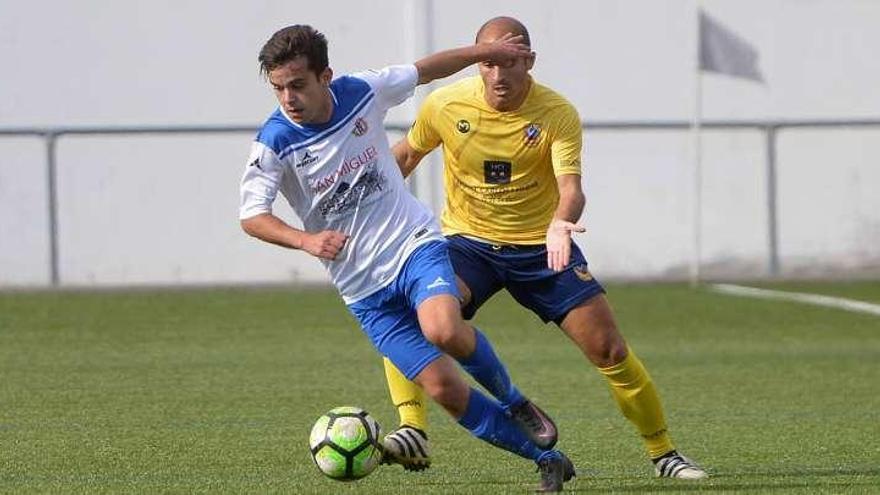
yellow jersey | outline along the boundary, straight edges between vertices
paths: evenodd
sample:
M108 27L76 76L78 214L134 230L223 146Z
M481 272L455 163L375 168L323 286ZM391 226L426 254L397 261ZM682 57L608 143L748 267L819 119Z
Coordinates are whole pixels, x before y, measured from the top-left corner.
M476 75L437 90L428 96L407 136L410 146L420 152L427 152L443 144L446 202L441 218L443 234L462 234L501 244L543 244L559 199L556 176L581 173L582 129L577 111L566 99L554 91L532 80L530 90L519 109L507 112L494 111L485 101L483 80Z

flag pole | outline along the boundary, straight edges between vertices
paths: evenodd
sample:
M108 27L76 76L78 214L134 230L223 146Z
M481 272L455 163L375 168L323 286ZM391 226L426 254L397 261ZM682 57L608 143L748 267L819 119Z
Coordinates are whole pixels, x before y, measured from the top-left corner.
M692 218L692 249L690 267L690 287L697 287L701 278L700 272L702 243L702 153L701 130L702 108L702 76L700 54L700 17L702 10L702 0L696 0L695 17L694 70L694 91L693 114L691 129L691 137L693 149Z
M693 239L692 254L690 266L690 282L692 287L696 287L701 282L703 209L702 192L703 170L702 135L701 128L703 96L703 73L708 71L763 83L763 77L757 65L758 51L746 40L710 17L704 12L702 0L694 0L696 24L694 50L694 94L692 130L693 156L693 188L692 219Z

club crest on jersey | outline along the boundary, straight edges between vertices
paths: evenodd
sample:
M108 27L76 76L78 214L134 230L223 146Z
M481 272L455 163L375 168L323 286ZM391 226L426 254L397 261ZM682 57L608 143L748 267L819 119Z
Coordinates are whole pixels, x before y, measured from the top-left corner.
M295 168L301 168L310 165L318 161L319 157L315 154L312 154L310 150L306 149L306 150L300 161L296 163Z
M469 122L465 119L460 119L456 124L456 128L460 133L464 134L468 132L469 132L470 128L471 127Z
M368 129L368 124L363 118L359 117L355 120L355 124L352 133L356 136L360 137L366 133Z
M536 123L530 123L524 128L524 132L525 144L528 146L533 146L537 145L540 140L541 134L542 129L540 124Z
M586 282L592 281L593 277L589 271L586 264L581 264L574 267L573 270L575 274L581 281Z

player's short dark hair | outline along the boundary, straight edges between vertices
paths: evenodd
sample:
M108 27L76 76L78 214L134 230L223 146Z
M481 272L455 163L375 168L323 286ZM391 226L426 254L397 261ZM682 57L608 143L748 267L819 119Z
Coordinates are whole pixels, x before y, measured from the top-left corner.
M506 16L499 16L488 20L480 27L475 37L475 42L479 42L481 36L486 29L497 24L505 25L513 35L522 35L524 44L531 47L530 37L528 30L524 24L518 20L514 18Z
M260 64L260 73L267 77L269 72L299 56L305 56L308 68L316 74L320 75L328 66L328 53L326 37L321 33L309 25L292 25L275 32L262 48L258 57Z

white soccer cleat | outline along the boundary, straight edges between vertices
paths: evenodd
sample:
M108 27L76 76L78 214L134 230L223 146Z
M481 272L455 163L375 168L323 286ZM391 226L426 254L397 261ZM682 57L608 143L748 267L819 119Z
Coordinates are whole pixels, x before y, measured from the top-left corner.
M655 469L655 473L657 477L662 477L692 480L697 480L707 478L708 474L694 462L688 458L674 451L673 451L654 461Z
M407 471L420 471L430 467L430 452L427 434L422 430L411 426L403 425L387 435L383 438L384 456L382 462L386 464L394 463L402 465Z

